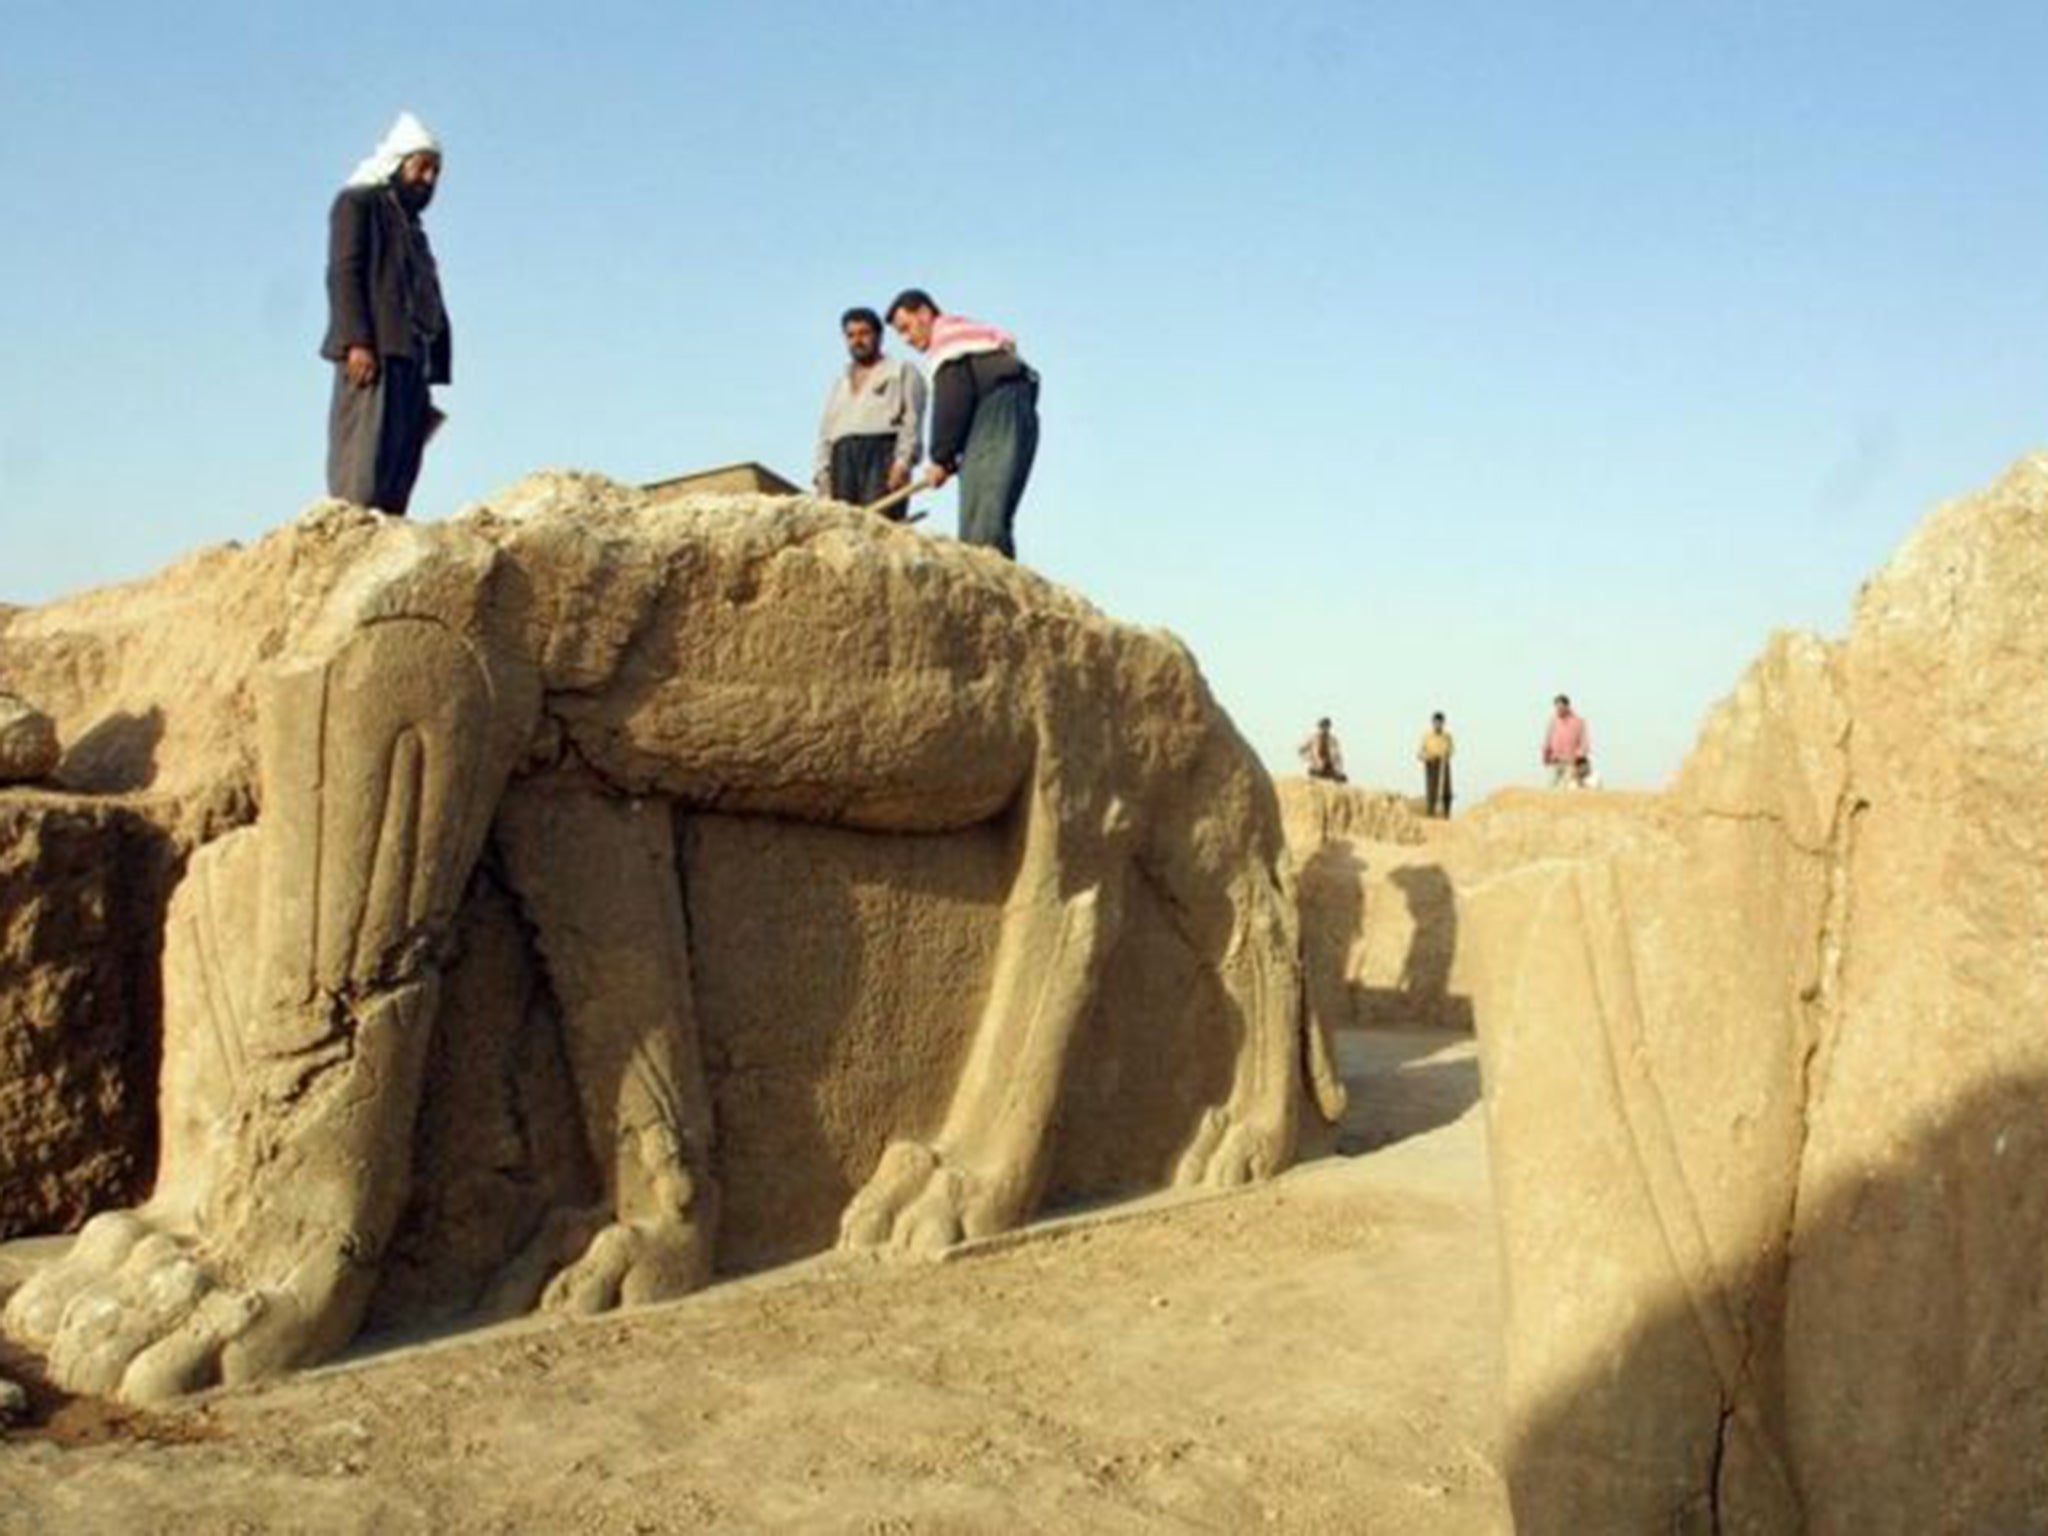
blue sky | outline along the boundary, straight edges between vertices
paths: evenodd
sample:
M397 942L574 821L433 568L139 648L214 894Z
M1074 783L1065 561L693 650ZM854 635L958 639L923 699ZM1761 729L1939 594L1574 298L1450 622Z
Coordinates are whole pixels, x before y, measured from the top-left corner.
M1185 636L1246 736L1278 768L1317 713L1335 716L1357 778L1408 787L1414 738L1435 706L1459 734L1462 797L1532 777L1548 697L1562 687L1582 703L1609 783L1657 785L1773 626L1841 630L1855 587L1923 513L2048 441L2048 194L2040 88L2048 9L2037 4L1423 4L922 6L841 4L276 5L9 2L0 13L0 179L12 216L0 266L0 600L23 602L146 572L198 543L257 537L320 494L327 373L318 359L326 203L401 105L418 110L450 146L432 227L456 328L457 377L414 509L437 517L539 466L574 465L639 480L746 457L803 474L844 308L921 282L948 305L1010 326L1045 377L1043 452L1018 528L1023 558L1119 615Z

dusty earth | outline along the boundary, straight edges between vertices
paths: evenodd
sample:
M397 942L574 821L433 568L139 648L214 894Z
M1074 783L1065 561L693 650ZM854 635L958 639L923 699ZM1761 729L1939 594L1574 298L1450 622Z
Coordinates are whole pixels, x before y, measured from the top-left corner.
M1080 1531L1483 1532L1508 1530L1505 1495L1492 1461L1497 1385L1497 1279L1475 1049L1461 1033L1346 1030L1339 1047L1353 1098L1338 1152L1243 1193L1158 1199L1056 1218L929 1265L828 1257L716 1288L684 1301L587 1322L533 1322L370 1354L291 1380L148 1413L37 1393L35 1421L0 1442L0 1532L651 1532L779 1530L864 1533Z

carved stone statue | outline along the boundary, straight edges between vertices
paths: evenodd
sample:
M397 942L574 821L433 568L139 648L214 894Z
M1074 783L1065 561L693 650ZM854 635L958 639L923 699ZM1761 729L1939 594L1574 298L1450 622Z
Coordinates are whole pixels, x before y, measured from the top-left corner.
M172 736L248 721L257 819L199 850L174 901L166 944L161 1170L148 1203L92 1219L68 1256L19 1290L4 1319L67 1386L143 1400L248 1379L331 1356L357 1332L408 1195L422 1077L466 888L487 854L512 890L560 1009L569 1070L603 1193L601 1209L557 1211L508 1271L545 1280L544 1305L583 1311L678 1295L710 1274L720 1219L718 1160L675 851L677 818L702 809L897 833L1004 827L1014 868L983 1008L942 1123L925 1139L895 1141L843 1214L842 1244L929 1252L1027 1218L1042 1188L1070 1046L1098 996L1134 884L1149 886L1229 1004L1237 1067L1172 1170L1173 1183L1221 1185L1270 1175L1291 1159L1305 1074L1332 1119L1342 1096L1301 1012L1296 930L1271 786L1175 640L1112 623L1054 585L1002 562L808 503L723 502L662 511L606 481L546 475L450 523L428 527L331 506L210 568L214 611L240 614L250 669L194 662L184 698L166 700Z

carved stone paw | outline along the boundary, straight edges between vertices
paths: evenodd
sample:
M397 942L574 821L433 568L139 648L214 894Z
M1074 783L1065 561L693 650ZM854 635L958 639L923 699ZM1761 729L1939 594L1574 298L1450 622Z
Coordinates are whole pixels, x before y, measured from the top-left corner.
M897 1251L930 1256L969 1238L985 1236L1012 1225L1014 1213L1004 1210L986 1181L951 1160L940 1149L916 1142L898 1141L885 1151L872 1178L850 1203L841 1219L841 1248Z
M68 1256L25 1282L6 1308L3 1324L10 1335L43 1351L52 1379L68 1390L147 1403L238 1378L231 1350L269 1310L263 1297L222 1285L183 1238L159 1229L138 1212L114 1212L96 1218L83 1229Z
M541 1297L544 1310L585 1315L674 1298L701 1287L709 1279L710 1255L695 1223L679 1216L615 1223L602 1227L579 1258L554 1276Z
M1207 1110L1194 1139L1180 1159L1173 1181L1176 1188L1231 1188L1267 1179L1286 1165L1291 1157L1285 1133L1257 1118L1243 1118L1228 1106Z

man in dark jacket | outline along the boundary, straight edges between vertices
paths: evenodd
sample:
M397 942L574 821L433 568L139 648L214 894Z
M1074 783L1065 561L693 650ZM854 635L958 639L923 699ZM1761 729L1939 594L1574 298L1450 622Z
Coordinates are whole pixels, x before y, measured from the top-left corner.
M932 370L929 484L936 488L957 472L961 480L959 535L963 542L991 547L1014 560L1013 522L1033 464L1038 438L1038 375L1019 357L1014 337L1004 330L963 316L941 313L927 291L912 288L899 293L888 308L888 322L909 345L928 356Z
M330 317L321 355L336 364L330 415L327 472L329 495L396 515L405 515L428 438L441 417L431 404L430 386L451 379L450 332L433 255L420 219L438 183L442 162L440 142L410 112L402 112L375 152L360 165L331 208L327 277Z

